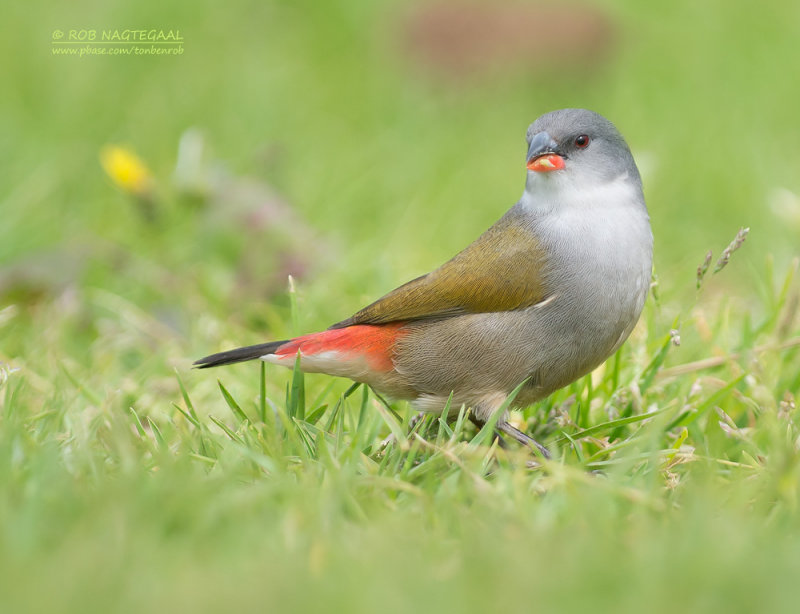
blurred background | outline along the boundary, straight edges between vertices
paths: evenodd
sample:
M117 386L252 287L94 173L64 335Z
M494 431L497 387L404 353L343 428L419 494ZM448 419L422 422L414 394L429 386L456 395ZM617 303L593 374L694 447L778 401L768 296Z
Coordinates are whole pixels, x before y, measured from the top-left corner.
M711 292L751 296L770 255L779 271L796 255L800 225L800 183L798 41L800 5L786 0L749 3L678 1L656 6L637 2L503 3L461 2L294 1L170 4L146 0L135 4L83 0L67 5L42 1L4 6L0 108L0 215L0 301L27 310L60 296L62 314L73 313L75 345L65 344L78 358L87 336L103 336L95 318L82 312L86 291L100 289L146 310L183 339L189 356L289 332L285 277L295 275L300 303L297 326L304 331L337 321L394 286L436 266L476 237L520 196L524 179L524 133L530 122L545 111L568 106L588 107L610 118L627 138L641 167L656 240L656 269L664 302L693 300L695 271L709 248L717 255L743 225L753 228L734 275L720 276ZM181 55L64 55L56 53L55 32L139 29L174 31L183 39ZM112 144L137 157L148 173L143 195L114 181L101 166L102 151ZM50 351L38 339L13 335L2 344L3 359ZM197 323L205 314L240 325L247 335L227 340Z

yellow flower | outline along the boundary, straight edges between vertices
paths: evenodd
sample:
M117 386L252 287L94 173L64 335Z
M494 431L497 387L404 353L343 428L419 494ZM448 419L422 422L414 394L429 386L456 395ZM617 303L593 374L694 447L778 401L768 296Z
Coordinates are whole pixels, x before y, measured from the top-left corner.
M142 197L147 196L151 193L153 185L152 175L149 170L137 155L129 150L119 146L110 145L103 148L100 153L100 161L106 173L116 185L125 191Z

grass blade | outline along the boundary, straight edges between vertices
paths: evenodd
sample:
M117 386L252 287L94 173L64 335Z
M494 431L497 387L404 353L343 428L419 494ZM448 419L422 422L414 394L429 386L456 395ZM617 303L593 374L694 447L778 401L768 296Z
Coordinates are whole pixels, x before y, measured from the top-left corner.
M298 351L295 361L288 397L289 401L287 406L290 418L296 418L303 420L305 416L305 394L304 375L300 368L300 362L301 356Z
M668 411L672 408L667 407L653 412L639 415L626 417L602 423L594 426L574 433L570 435L563 431L561 437L554 442L556 443L562 443L567 440L572 441L595 435L606 430L616 429L623 426L643 421L655 417Z
M238 418L240 422L251 422L245 413L224 386L220 380L218 380L218 385L223 396L227 404L236 418Z
M179 385L179 388L183 399L187 409L192 418L191 421L199 427L200 423L199 419L196 413L187 391L184 385L177 369L174 369L174 372Z
M266 391L266 363L262 360L260 363L260 375L259 398L259 417L262 424L266 423L267 410Z

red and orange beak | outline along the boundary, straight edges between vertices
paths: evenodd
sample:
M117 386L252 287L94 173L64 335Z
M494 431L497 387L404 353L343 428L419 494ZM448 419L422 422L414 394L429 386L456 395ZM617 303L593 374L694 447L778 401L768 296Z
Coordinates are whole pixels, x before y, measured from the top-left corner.
M533 137L530 144L527 156L527 168L532 171L537 172L548 172L565 169L565 158L557 152L557 144L550 136L547 132L540 132Z
M528 161L527 168L532 171L539 172L549 172L564 169L565 167L565 162L563 157L557 154L552 153L538 156Z

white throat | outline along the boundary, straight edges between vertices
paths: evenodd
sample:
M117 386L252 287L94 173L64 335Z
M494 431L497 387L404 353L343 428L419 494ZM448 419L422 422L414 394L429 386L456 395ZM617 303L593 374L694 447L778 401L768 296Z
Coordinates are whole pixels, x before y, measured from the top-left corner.
M627 173L622 174L610 181L577 181L567 174L552 176L538 176L534 173L529 173L525 189L519 203L530 212L542 214L573 209L584 211L588 208L596 208L607 211L618 206L641 208L646 218L646 211L640 201L641 195Z

